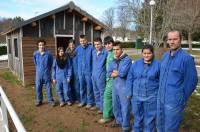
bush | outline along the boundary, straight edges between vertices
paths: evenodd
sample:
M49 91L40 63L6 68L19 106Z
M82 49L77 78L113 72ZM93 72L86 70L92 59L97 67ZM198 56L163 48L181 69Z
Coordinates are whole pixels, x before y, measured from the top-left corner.
M135 42L121 42L122 44L122 48L135 48Z
M6 46L2 46L1 48L0 46L0 55L4 55L7 54L7 47Z
M184 48L189 48L189 45L187 44L182 44L181 47ZM192 48L200 48L200 45L194 44L193 43Z

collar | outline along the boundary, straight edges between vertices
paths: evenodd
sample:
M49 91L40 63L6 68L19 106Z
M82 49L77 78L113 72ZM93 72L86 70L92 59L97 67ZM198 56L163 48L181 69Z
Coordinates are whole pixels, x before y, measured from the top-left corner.
M177 49L173 54L172 56L171 54L172 50L169 51L169 55L170 57L174 57L177 56L178 53L182 51L182 48L181 47Z

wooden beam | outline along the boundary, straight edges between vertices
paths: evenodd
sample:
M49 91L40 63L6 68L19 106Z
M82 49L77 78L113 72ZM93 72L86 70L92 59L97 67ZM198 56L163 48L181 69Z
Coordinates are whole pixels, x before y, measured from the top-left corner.
M37 23L36 22L32 22L31 26L34 27L38 26L37 25Z
M65 31L66 19L66 14L64 10L64 21L63 28Z
M81 20L81 21L86 22L88 21L88 17L83 17Z
M73 12L73 39L75 39L75 14Z
M102 28L102 27L98 25L99 26L95 26L94 30L101 30Z

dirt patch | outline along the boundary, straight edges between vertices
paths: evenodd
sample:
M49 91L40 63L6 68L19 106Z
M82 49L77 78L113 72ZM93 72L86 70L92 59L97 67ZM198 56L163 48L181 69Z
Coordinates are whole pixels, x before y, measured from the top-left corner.
M32 86L26 87L21 86L17 82L16 84L12 82L12 83L8 80L4 80L1 76L3 74L9 70L0 70L0 79L0 83L5 91L6 94L11 102L11 103L18 114L25 127L27 131L32 132L95 132L119 132L122 130L119 128L116 129L110 128L110 124L103 125L97 124L97 120L101 118L101 115L100 115L95 112L87 110L84 108L78 108L76 104L72 106L66 106L62 108L58 106L54 107L54 108L47 103L46 97L45 96L44 104L40 107L35 107L35 90ZM10 125L11 131L16 131L11 123ZM54 96L55 98L55 94L54 92ZM57 97L56 100L58 100Z

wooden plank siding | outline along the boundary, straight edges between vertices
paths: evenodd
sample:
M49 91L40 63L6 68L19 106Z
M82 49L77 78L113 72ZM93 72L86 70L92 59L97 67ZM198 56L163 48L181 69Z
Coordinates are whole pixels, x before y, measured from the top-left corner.
M35 68L33 60L33 54L36 49L37 51L37 47L36 42L39 40L37 39L42 39L37 37L23 37L22 40L23 57L24 73L24 85L28 85L36 83L35 82ZM55 38L52 37L52 38L41 38L43 39L45 40L47 44L46 43L46 47L55 57Z

